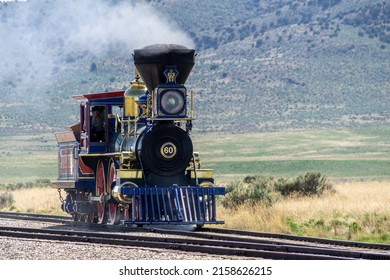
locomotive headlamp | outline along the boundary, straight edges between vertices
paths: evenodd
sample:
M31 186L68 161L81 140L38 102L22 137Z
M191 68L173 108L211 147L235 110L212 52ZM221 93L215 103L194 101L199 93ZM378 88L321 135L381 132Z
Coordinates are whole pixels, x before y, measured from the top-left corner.
M155 89L153 93L152 99L152 103L154 108L154 117L162 119L182 119L186 117L187 111L186 109L187 105L187 93L186 88L184 85L177 83L177 77L181 75L177 69L176 65L166 65L165 70L163 73L165 77L165 83L160 83Z
M166 114L171 115L175 115L179 114L183 111L185 103L184 97L181 92L170 90L161 93L160 103L161 101L161 110Z
M157 98L156 107L157 111L156 112L156 116L162 118L181 118L186 116L186 89L183 85L178 87L159 87L156 92Z

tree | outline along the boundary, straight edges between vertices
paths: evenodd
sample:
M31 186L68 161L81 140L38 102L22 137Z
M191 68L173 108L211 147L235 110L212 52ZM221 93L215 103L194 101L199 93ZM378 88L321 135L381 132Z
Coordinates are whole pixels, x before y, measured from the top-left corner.
M97 70L97 66L95 62L93 62L90 67L90 72L96 72Z

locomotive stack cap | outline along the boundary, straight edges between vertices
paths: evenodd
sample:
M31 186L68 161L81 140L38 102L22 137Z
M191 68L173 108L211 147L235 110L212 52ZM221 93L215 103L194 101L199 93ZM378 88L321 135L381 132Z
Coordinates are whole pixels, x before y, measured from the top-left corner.
M160 84L164 84L166 80L164 73L167 66L176 66L178 73L176 82L183 85L186 81L195 63L195 49L189 49L185 46L173 44L155 44L139 49L134 50L134 63L149 91L153 90Z

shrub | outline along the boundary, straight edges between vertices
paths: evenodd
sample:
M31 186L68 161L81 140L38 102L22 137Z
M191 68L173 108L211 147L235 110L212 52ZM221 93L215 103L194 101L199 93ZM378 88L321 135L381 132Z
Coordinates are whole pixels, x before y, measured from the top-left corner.
M246 204L250 206L254 206L258 203L264 203L269 206L274 200L274 191L273 193L274 179L271 177L267 178L262 176L247 176L242 182L238 181L230 183L226 188L226 195L222 199L222 205L226 208L235 208L241 205Z
M51 185L51 181L48 179L43 178L41 179L37 179L33 182L27 182L21 183L23 182L16 183L0 184L0 188L4 188L8 191L11 191L21 189L25 189L38 187L45 188L43 187L48 187Z
M247 176L241 181L236 181L231 183L226 186L226 195L220 199L224 208L235 208L241 205L246 204L252 207L259 203L263 203L267 206L271 206L280 195L284 197L292 195L304 196L321 195L327 192L333 192L334 190L332 185L327 180L327 178L319 173L308 173L303 176L302 175L294 179L287 179L283 178L276 180L272 177L267 177L258 175L252 176Z
M333 187L328 181L326 177L321 175L321 173L307 173L303 176L300 176L295 179L284 179L284 178L277 180L275 186L275 190L279 192L283 196L288 196L294 194L305 196L320 195L327 191L333 191Z
M97 70L97 66L95 62L93 62L90 67L90 72L96 72Z
M8 192L6 192L1 194L0 195L0 209L11 206L15 201L12 193Z
M71 54L67 54L65 58L65 62L68 63L72 63L76 61L76 60Z

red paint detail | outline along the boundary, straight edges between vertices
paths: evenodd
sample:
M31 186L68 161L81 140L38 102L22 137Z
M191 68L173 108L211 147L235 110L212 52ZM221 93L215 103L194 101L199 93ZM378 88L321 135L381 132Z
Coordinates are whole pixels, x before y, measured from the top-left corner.
M87 175L94 174L94 173L93 169L88 166L83 162L82 157L78 157L79 161L79 168L82 174Z
M123 97L125 91L117 91L115 92L94 93L88 94L82 95L89 100L93 100L106 98L110 98Z
M102 162L100 161L98 162L96 173L96 195L100 195L105 193L105 177L104 166Z

